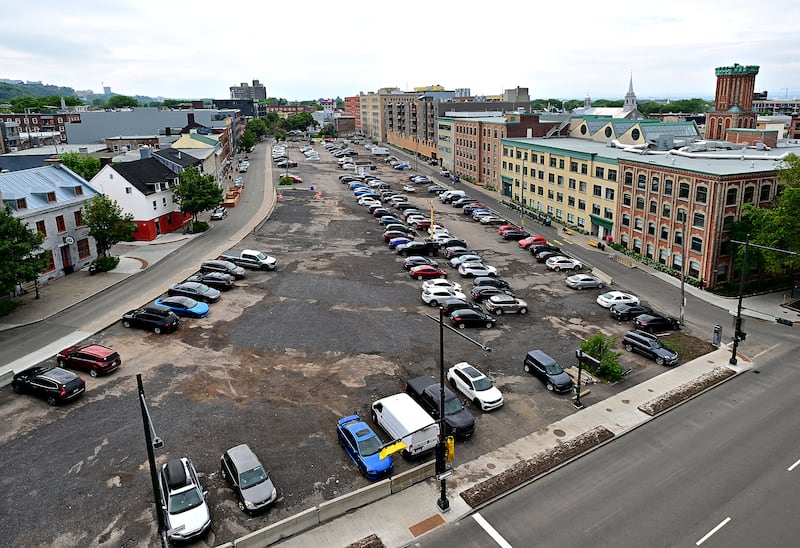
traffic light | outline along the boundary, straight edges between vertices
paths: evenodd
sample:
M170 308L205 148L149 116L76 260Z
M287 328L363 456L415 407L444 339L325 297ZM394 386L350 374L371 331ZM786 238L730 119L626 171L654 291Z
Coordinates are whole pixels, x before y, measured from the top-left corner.
M445 454L447 462L452 462L454 459L454 436L449 436L445 439L446 447L446 452Z

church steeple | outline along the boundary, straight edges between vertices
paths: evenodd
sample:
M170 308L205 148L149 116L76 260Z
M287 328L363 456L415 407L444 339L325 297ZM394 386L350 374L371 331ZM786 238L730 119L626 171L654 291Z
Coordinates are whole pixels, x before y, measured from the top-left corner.
M633 90L632 77L632 73L630 78L628 91L625 96L623 110L623 112L629 112L638 108L637 99L635 94Z

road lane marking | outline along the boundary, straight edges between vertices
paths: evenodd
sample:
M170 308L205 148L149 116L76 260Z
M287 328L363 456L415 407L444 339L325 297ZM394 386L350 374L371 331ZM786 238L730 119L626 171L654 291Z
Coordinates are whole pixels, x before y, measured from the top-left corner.
M508 543L479 513L473 514L473 518L484 530L497 544L503 548L512 548L511 544Z
M752 357L756 359L765 354L773 350L782 344L778 343L774 345L759 353Z
M709 538L713 535L730 521L731 519L730 517L726 517L726 518L710 531L706 535L696 542L696 545L699 546L705 542Z
M800 459L799 459L786 470L792 472L799 464L800 466Z

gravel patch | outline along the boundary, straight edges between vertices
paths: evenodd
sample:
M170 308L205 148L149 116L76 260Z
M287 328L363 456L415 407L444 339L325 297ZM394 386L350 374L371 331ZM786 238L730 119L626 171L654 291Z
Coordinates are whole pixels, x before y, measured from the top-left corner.
M647 414L653 416L662 412L721 382L735 374L733 370L726 367L718 367L713 370L658 397L639 406L638 409Z
M385 548L385 545L377 535L372 534L354 543L348 545L344 548Z

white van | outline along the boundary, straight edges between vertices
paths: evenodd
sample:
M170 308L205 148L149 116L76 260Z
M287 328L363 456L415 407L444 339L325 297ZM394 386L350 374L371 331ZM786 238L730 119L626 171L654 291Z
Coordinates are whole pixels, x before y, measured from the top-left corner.
M438 441L439 431L438 423L434 421L428 413L406 393L399 393L376 401L372 405L372 419L394 440L402 440L408 448L403 451L403 455L409 458L417 457L434 449Z
M466 196L466 192L463 190L449 190L439 194L439 200L444 203L448 203L453 201L459 198L463 198Z

